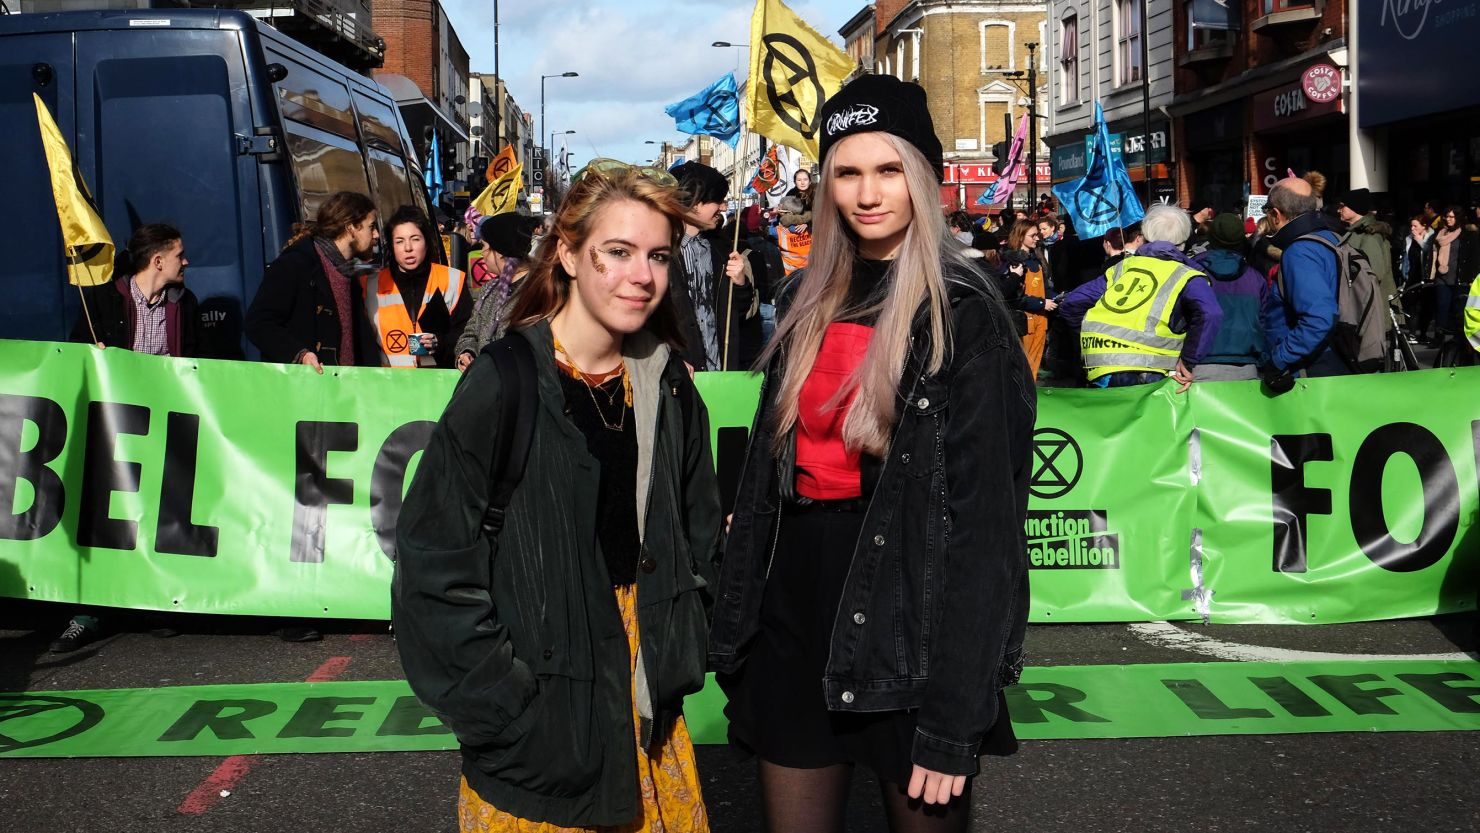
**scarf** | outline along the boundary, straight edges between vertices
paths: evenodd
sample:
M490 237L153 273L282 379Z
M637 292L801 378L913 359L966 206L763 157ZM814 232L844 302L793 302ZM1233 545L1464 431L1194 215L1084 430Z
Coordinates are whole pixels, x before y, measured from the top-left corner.
M418 267L409 271L403 270L397 262L393 260L389 267L393 280L402 298L402 302L414 326L420 328L419 317L427 287L432 263L430 257L426 257Z
M315 246L331 290L339 320L340 335L335 365L351 366L356 363L353 334L354 324L352 309L350 277L354 270L354 263L344 258L332 241L322 238L314 238Z
M1458 226L1451 231L1441 229L1436 234L1436 240L1437 244L1435 262L1435 275L1446 275L1449 271L1449 257L1452 243L1457 239L1463 229Z

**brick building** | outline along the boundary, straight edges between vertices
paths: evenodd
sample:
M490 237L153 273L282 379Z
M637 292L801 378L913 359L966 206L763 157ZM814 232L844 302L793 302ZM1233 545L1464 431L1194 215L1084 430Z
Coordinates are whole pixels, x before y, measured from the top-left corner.
M942 190L942 207L974 206L976 198L997 178L990 171L990 146L1004 138L1004 116L1015 127L1031 95L1038 99L1040 115L1044 112L1047 77L1046 50L1039 48L1033 58L1036 90L1029 90L1030 44L1043 45L1046 4L1008 0L878 0L849 21L840 33L856 58L873 53L872 71L919 83L926 91L934 125L944 148L947 168ZM862 34L870 15L875 25L871 51ZM1041 186L1047 187L1047 164L1039 165ZM1040 143L1038 150L1043 162L1047 163L1047 149Z
M1248 193L1263 194L1290 170L1300 173L1318 169L1328 177L1328 194L1338 194L1350 187L1350 145L1345 83L1350 63L1346 40L1348 4L1342 0L1231 0L1226 4L1173 4L1176 94L1168 109L1174 118L1174 143L1177 150L1178 197L1186 204L1211 205L1220 210L1240 210Z
M468 93L470 76L468 55L439 0L373 0L373 17L378 35L385 41L384 65L375 72L376 79L392 91L424 165L430 155L430 129L437 133L442 154L443 177L450 193L465 190L472 154L469 139Z

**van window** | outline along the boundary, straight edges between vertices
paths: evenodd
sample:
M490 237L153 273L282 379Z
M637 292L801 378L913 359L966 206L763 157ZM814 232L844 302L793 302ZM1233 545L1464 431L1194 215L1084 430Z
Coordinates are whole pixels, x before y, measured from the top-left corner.
M329 78L301 64L287 61L288 75L277 84L283 117L352 139L357 139L356 120L352 110L350 93L343 83Z
M351 191L363 194L372 193L366 176L363 158L355 143L326 132L288 121L285 125L287 144L299 185L303 217L313 218L324 201L337 191Z
M413 199L413 191L409 175L400 159L378 151L370 151L367 155L369 159L374 188L373 196L381 217L387 218L402 205L418 205Z
M389 104L377 101L356 91L353 96L367 144L397 155L403 152L403 145L395 112Z

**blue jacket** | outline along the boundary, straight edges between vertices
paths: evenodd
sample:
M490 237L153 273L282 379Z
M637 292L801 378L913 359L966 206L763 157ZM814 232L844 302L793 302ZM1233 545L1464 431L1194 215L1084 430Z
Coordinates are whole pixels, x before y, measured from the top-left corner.
M1212 279L1213 292L1223 312L1223 321L1203 362L1217 364L1256 364L1267 349L1262 314L1270 283L1252 267L1240 252L1213 247L1193 257L1194 264Z
M1273 237L1272 243L1283 250L1278 278L1267 296L1263 313L1266 334L1269 344L1267 356L1260 364L1267 364L1280 371L1305 368L1320 360L1329 348L1328 339L1337 318L1338 265L1335 254L1316 242L1297 239L1308 234L1318 234L1335 244L1340 240L1315 212L1293 219Z

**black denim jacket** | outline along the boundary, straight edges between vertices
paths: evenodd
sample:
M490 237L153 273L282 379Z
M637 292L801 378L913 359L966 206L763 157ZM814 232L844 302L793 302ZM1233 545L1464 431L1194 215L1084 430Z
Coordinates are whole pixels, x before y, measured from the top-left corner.
M900 417L878 475L833 624L830 653L822 682L829 710L861 712L920 709L911 760L920 766L948 774L976 774L980 742L998 716L998 692L1020 674L1029 598L1024 527L1037 393L1019 340L997 293L976 272L950 271L952 347L939 374L924 373L930 351L927 318L919 315L899 391ZM771 454L775 380L779 378L779 362L767 370L721 570L710 643L711 669L725 674L738 670L758 629L761 602L784 515L795 463Z

